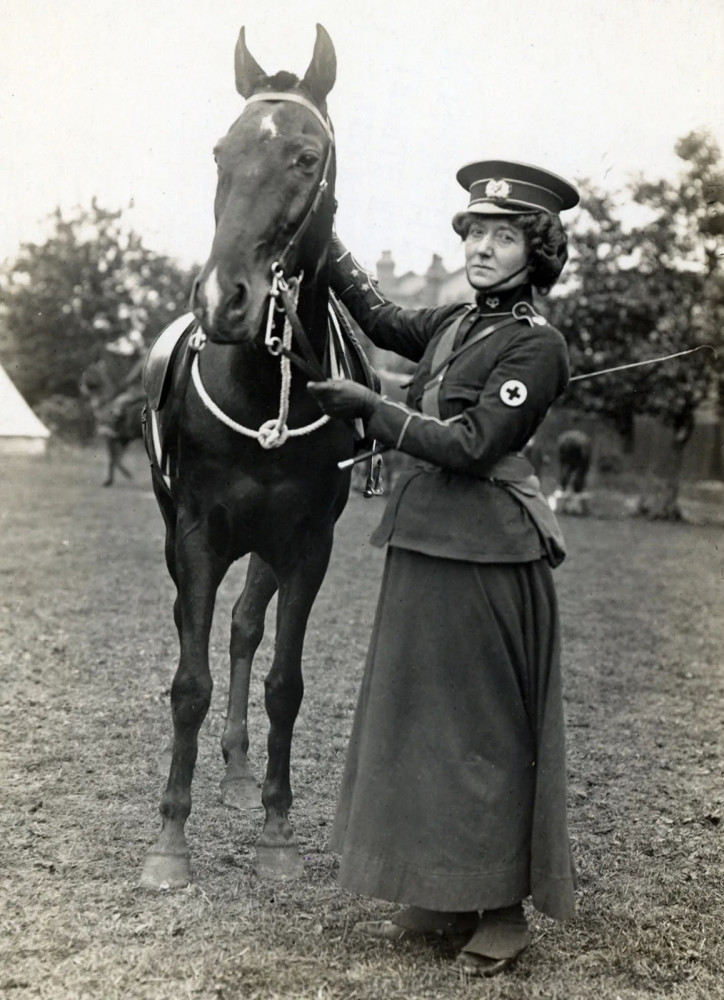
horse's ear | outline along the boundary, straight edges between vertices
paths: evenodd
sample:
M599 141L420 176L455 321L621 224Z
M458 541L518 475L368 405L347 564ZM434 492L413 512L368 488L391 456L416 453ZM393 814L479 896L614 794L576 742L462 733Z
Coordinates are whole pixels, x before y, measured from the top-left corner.
M245 40L245 28L241 27L235 50L235 74L237 91L245 98L251 96L260 81L267 76L249 52Z
M302 81L302 85L306 88L314 100L320 105L324 103L336 80L336 54L330 37L322 25L316 24L317 33L314 50L311 62Z

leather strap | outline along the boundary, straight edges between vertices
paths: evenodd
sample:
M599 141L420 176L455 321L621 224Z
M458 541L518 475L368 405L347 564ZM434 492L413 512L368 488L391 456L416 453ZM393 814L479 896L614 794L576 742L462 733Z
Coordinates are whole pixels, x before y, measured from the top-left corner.
M439 401L439 395L442 381L448 365L447 359L452 355L455 339L464 321L471 314L472 306L459 317L451 323L441 336L432 358L431 367L431 375L424 387L421 402L421 411L427 415L440 418Z
M283 304L285 312L306 363L306 371L316 372L315 380L324 380L326 377L310 343L306 333L296 311L294 301L287 288L280 287L279 294ZM288 355L290 359L298 363L293 353L284 350L281 352Z
M451 363L463 353L495 332L518 322L517 318L513 316L488 325L479 331L456 350L453 349L456 337L462 324L469 315L472 308L453 322L442 335L433 355L431 373L423 389L421 404L421 413L440 419L439 395L445 375Z

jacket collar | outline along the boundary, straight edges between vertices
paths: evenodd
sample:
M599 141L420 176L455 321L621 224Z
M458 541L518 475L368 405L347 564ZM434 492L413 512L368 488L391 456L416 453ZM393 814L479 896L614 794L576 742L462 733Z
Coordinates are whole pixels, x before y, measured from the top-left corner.
M477 292L476 303L478 314L486 316L506 314L512 312L513 307L520 302L532 303L532 289L530 284L522 284L506 290L499 290L488 293L484 291Z

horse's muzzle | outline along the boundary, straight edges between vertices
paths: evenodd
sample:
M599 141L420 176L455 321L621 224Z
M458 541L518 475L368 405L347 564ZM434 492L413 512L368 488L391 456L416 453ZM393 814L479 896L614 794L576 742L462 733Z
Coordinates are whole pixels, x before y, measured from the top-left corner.
M238 279L228 291L221 284L217 267L214 267L205 278L203 271L194 283L191 295L191 308L211 342L241 343L252 339L259 324L260 309L254 305L249 285L244 279Z

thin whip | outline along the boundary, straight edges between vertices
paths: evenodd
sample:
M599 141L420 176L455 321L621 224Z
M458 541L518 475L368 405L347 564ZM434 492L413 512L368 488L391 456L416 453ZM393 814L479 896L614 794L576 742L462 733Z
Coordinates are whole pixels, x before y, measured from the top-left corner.
M668 355L632 363L630 363L606 369L578 375L573 377L568 381L573 382L619 371L666 361L691 354L703 350L711 350L716 357L717 353L713 345L700 345L692 349Z

